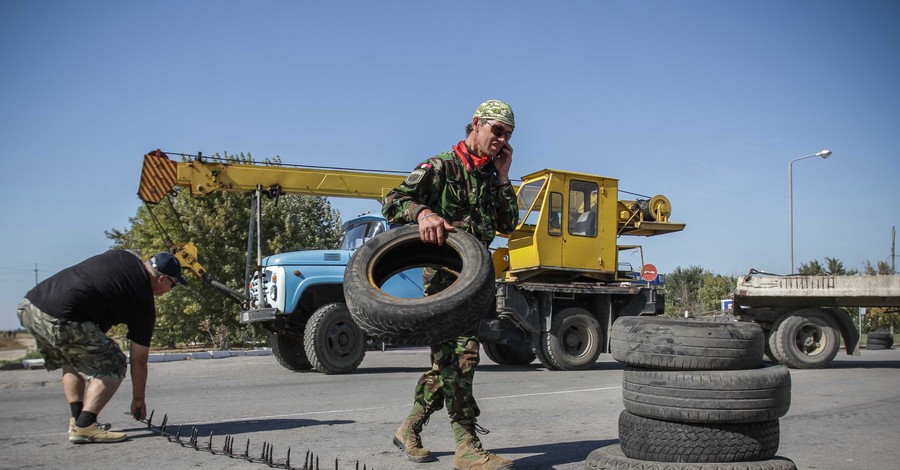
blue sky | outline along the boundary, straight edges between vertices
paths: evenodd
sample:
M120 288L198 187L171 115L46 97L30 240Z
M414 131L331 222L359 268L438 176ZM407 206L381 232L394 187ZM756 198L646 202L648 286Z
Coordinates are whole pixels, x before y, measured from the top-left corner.
M185 153L248 152L258 159L279 155L287 163L411 171L417 162L458 142L477 104L490 97L510 102L517 116L512 174L519 176L547 167L618 177L621 190L667 196L673 204L673 220L688 224L684 233L623 242L644 244L644 258L664 273L694 264L721 274L742 274L753 268L779 273L789 272L788 161L828 148L833 157L796 162L793 174L795 264L829 256L841 259L850 269L890 257L891 227L900 224L900 90L900 3L893 1L613 1L373 2L99 1L81 2L8 0L0 3L0 146L0 212L4 255L0 261L0 329L18 327L14 307L35 281L35 264L39 279L108 248L104 230L124 228L140 204L136 196L142 155L153 149ZM333 203L345 218L380 207L372 201L334 199Z

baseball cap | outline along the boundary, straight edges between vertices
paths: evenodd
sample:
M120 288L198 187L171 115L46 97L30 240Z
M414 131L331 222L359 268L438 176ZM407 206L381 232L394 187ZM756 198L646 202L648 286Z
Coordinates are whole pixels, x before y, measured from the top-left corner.
M187 285L187 280L181 275L181 266L178 260L171 254L163 252L153 256L150 261L152 266L160 273L176 279L181 285Z

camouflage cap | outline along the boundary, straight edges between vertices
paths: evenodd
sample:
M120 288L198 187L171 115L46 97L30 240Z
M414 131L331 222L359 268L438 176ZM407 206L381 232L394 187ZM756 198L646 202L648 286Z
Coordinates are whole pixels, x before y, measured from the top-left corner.
M511 108L507 103L497 100L487 100L478 106L473 117L484 119L496 120L515 128L515 121L514 114Z

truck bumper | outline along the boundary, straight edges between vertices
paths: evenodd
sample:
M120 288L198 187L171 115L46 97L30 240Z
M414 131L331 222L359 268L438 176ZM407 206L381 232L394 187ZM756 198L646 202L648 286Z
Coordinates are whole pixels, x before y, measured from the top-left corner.
M249 324L253 323L274 321L277 317L285 315L273 308L267 308L263 309L259 309L244 311L240 313L239 320L240 324Z

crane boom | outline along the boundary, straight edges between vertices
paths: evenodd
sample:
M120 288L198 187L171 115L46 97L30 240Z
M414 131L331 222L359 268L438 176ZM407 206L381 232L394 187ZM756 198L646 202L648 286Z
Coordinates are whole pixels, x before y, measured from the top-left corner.
M182 162L173 161L164 153L158 150L145 155L138 194L141 200L153 204L158 203L176 186L188 187L192 195L201 196L214 192L247 192L255 190L259 186L266 190L276 189L283 193L381 200L404 180L407 174L350 170L325 169L308 167L287 167L270 165L209 162L198 159Z

